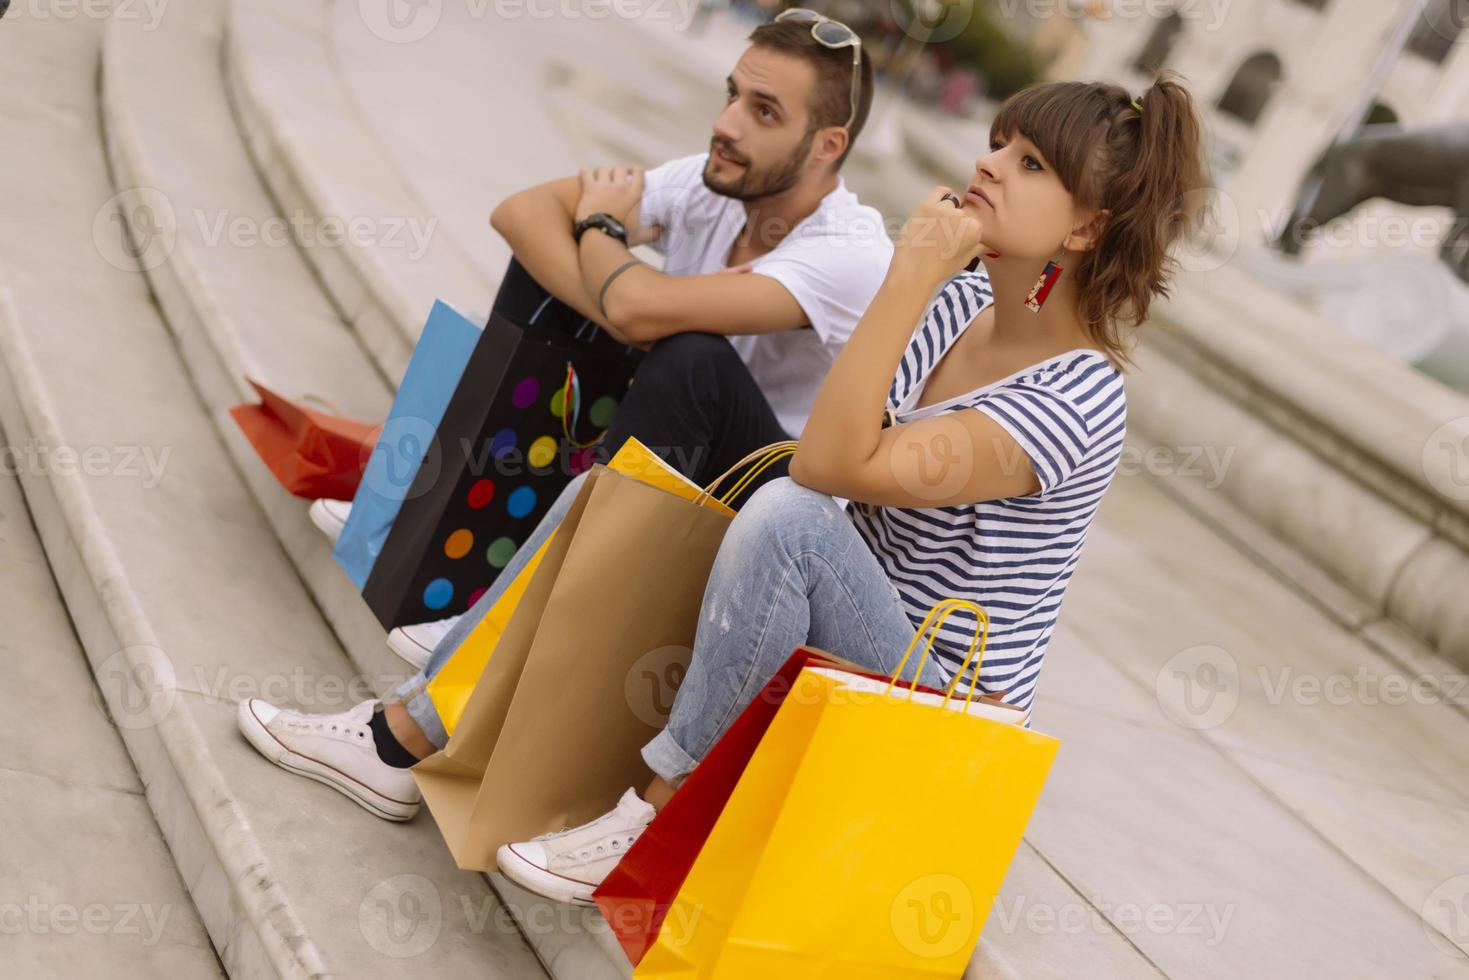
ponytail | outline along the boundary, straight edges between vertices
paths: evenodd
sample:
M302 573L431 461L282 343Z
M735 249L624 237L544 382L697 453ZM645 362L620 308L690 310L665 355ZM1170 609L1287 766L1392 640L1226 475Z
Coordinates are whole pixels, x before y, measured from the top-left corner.
M1111 213L1094 248L1085 253L1078 269L1079 309L1084 322L1096 338L1121 351L1125 335L1147 318L1153 297L1170 295L1169 283L1178 266L1170 248L1179 238L1192 233L1199 223L1196 192L1207 184L1202 155L1202 130L1191 94L1169 73L1163 74L1137 99L1141 112L1126 98L1112 127L1113 138L1132 144L1130 153L1117 153L1119 166L1102 176L1102 205Z

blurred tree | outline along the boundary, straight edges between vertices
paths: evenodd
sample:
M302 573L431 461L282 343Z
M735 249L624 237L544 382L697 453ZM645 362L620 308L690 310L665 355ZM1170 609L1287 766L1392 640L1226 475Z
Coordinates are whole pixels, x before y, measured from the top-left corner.
M985 78L988 96L1001 100L1040 80L1045 66L1043 57L1020 35L1029 30L1031 25L1017 25L1014 31L1006 29L1002 12L993 0L915 0L896 0L894 8L903 8L903 18L909 34L922 37L925 25L934 25L931 47L946 51L955 63L972 68ZM915 2L925 4L921 13L914 13Z

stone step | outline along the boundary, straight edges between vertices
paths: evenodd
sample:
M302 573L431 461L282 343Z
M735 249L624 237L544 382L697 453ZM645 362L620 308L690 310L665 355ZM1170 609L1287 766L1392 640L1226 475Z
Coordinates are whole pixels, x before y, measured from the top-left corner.
M34 20L24 35L0 34L0 56L20 73L49 79L44 92L4 107L5 130L25 152L11 161L6 223L0 226L0 267L7 287L0 312L0 419L13 441L76 452L84 462L108 454L114 465L61 465L21 478L48 556L170 851L226 972L233 977L397 976L407 949L429 975L543 976L537 960L480 877L458 872L429 820L393 826L351 806L323 786L288 777L261 759L235 731L235 702L256 694L318 710L337 710L356 699L354 670L241 482L154 306L146 280L117 235L115 192L101 144L96 76L105 21ZM165 29L187 30L187 12L175 10Z
M667 77L660 52L639 50L635 57L622 56L638 40L617 16L601 18L498 16L496 7L461 3L420 6L413 14L424 22L405 35L386 29L379 15L354 3L337 3L329 24L340 82L357 104L369 108L362 118L444 233L460 244L487 280L497 284L511 252L489 223L488 217L504 197L540 182L576 175L581 166L626 163L651 165L708 148L707 119L696 130L681 125L691 108L701 116L718 103L719 90L696 87ZM520 52L549 52L544 60L530 66Z
M259 400L247 376L289 397L316 396L350 417L375 422L387 417L393 390L350 328L338 315L295 241L280 232L281 218L253 165L230 111L220 64L226 3L205 0L145 31L138 21L113 20L104 45L102 84L106 146L118 192L137 195L145 207L123 208L136 242L152 228L153 240L167 245L143 261L146 276L201 399L244 481L363 678L378 693L387 693L413 671L385 647L383 630L331 556L331 543L308 521L307 502L284 491L226 411L233 405Z
M722 101L725 76L745 47L746 25L733 43L715 31L696 37L690 33L677 5L649 4L646 15L549 18L504 14L472 4L422 5L403 29L393 30L358 5L339 2L330 21L340 77L357 104L372 107L363 117L442 229L458 241L486 276L496 283L510 252L489 226L486 217L504 197L541 181L575 175L581 167L625 163L648 167L708 149L712 121ZM870 124L844 168L845 181L886 212L905 214L932 184L902 161L876 152L880 129L898 128L909 107L880 89ZM525 99L486 98L485 93L528 92Z
M1460 872L1466 816L1465 714L1446 691L1396 704L1371 685L1389 677L1412 681L1421 671L1366 640L1246 556L1144 476L1120 477L1110 492L1069 593L1049 679L1048 708L1036 710L1036 726L1068 739L1029 838L1076 883L1117 904L1178 904L1185 895L1202 896L1221 915L1232 905L1241 917L1208 956L1176 935L1133 938L1169 975L1228 976L1262 966L1269 975L1325 974L1469 976L1469 963L1451 953L1467 939L1450 906L1432 900ZM1065 664L1091 658L1091 684L1067 691ZM1343 682L1368 678L1360 690Z
M391 400L390 390L324 296L297 246L271 247L248 239L211 241L207 233L221 211L259 228L276 219L273 204L252 167L229 113L215 52L220 50L223 4L205 2L172 19L165 30L147 32L117 20L107 36L103 86L109 150L119 186L153 188L170 206L152 208L151 222L171 214L186 216L164 229L173 247L146 271L194 383L245 482L350 657L365 688L383 695L412 672L385 644L383 630L331 556L330 542L308 521L306 502L285 493L227 414L228 406L256 397L245 381L246 373L285 393L315 393L361 419L384 418ZM621 976L592 938L600 926L595 913L566 909L553 916L546 904L492 874L484 879L503 893L529 941L547 963L576 963L575 976L595 977L588 963L599 963L604 975ZM194 122L187 131L175 125L183 112Z
M121 736L112 723L26 507L13 466L0 473L0 568L5 568L5 588L0 591L0 615L7 627L0 654L17 693L0 719L0 812L6 813L4 842L0 846L0 910L5 922L5 973L19 977L168 976L188 980L225 977L208 935L172 860ZM17 466L31 467L22 444L0 435Z
M388 378L400 379L433 300L442 299L465 311L488 311L496 279L486 279L453 238L443 233L364 121L364 112L340 82L329 29L334 6L329 0L237 0L230 5L225 56L227 82L236 117L251 154L282 215L303 217L297 239L343 319L351 323Z

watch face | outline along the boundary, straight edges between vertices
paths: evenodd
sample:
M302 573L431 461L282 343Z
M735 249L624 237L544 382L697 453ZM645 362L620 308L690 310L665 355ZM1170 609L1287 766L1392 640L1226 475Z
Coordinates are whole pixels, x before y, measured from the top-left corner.
M625 225L609 214L599 213L587 217L578 225L577 236L578 241L583 230L594 228L602 229L614 237L618 237L625 242L628 234Z

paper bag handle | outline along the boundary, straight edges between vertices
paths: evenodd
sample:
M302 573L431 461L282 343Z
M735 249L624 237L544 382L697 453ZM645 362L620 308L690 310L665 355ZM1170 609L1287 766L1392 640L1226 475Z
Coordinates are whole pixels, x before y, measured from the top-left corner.
M962 666L951 680L945 692L944 703L949 701L960 679L968 672L970 663L974 661L973 680L964 702L966 712L979 683L979 677L989 630L989 618L981 606L971 601L948 597L935 604L930 610L909 644L884 693L890 693L900 679L903 670L919 640L927 634L928 638L909 687L910 700L944 619L955 610L965 609L975 614L979 626Z
M573 448L584 449L598 444L606 435L608 430L604 430L589 441L581 442L576 439L573 432L579 419L581 400L581 392L579 380L572 362L567 360L566 365L567 370L566 379L562 391L562 407L561 418L563 433L567 441Z
M765 470L779 460L793 455L798 445L797 440L784 440L772 443L750 453L713 480L695 499L695 505L702 506L716 492L722 482L742 467L752 463L757 464L728 490L723 497L719 498L719 502L726 505Z

